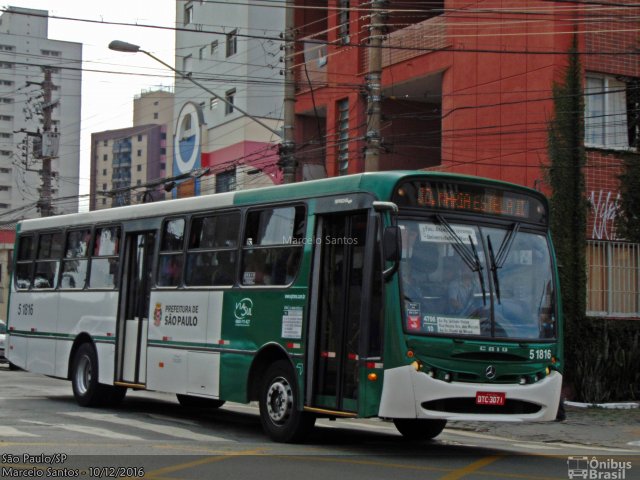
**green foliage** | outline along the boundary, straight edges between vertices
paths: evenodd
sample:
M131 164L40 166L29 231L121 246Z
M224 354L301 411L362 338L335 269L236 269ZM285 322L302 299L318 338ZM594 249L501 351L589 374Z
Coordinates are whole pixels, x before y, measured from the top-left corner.
M554 85L553 90L555 112L548 129L548 151L550 163L547 172L547 180L552 189L550 203L551 215L550 219L551 229L558 260L565 327L565 372L571 381L575 372L576 353L580 346L581 337L580 330L585 317L586 305L586 227L588 207L585 192L584 168L586 161L584 146L584 109L582 83L582 71L576 51L574 38L574 45L568 55L568 63L563 83Z
M620 182L620 198L616 220L616 230L617 236L634 243L640 243L640 155L629 153L623 156L623 173L618 177Z
M577 400L589 403L598 403L612 401L624 401L640 399L640 345L640 322L632 320L585 319L581 326L579 343L582 347L575 352L575 376L573 385Z

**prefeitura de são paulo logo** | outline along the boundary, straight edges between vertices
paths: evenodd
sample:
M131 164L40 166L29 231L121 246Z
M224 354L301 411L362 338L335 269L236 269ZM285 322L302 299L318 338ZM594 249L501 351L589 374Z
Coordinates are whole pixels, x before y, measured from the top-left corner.
M162 304L160 303L156 303L154 313L154 324L156 327L160 326L162 317Z

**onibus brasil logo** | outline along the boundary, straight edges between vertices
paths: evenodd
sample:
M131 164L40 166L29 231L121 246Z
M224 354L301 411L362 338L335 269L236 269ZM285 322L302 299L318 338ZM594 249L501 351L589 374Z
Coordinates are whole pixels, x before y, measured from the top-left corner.
M594 456L590 459L586 456L569 456L567 462L569 479L580 478L584 479L625 480L627 471L632 469L632 462L628 461L621 461L611 458L601 460Z

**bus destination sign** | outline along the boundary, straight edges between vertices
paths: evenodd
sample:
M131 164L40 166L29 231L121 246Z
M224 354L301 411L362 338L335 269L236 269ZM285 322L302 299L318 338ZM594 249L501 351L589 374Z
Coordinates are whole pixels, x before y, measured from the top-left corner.
M508 217L544 223L546 219L545 209L541 201L525 194L496 188L462 183L415 181L411 181L402 184L396 190L394 198L399 207L422 207Z

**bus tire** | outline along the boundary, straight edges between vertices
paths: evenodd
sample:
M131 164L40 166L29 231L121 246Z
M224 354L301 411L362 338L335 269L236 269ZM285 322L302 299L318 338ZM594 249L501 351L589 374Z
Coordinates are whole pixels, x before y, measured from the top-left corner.
M176 394L177 399L181 406L189 408L200 408L217 409L223 406L226 403L223 400L211 399L182 394Z
M264 382L260 391L259 406L261 423L264 430L273 441L285 443L301 442L311 430L315 422L315 416L308 412L303 412L297 408L298 394L298 388L294 373L290 363L285 360L279 360L269 367L264 377Z
M74 397L78 404L85 407L90 407L99 406L108 403L110 394L108 386L99 384L98 379L98 363L97 354L94 347L89 343L83 343L77 350L73 359L71 378Z
M393 419L394 423L397 429L406 440L431 440L440 434L445 427L447 422L446 420L434 419Z

